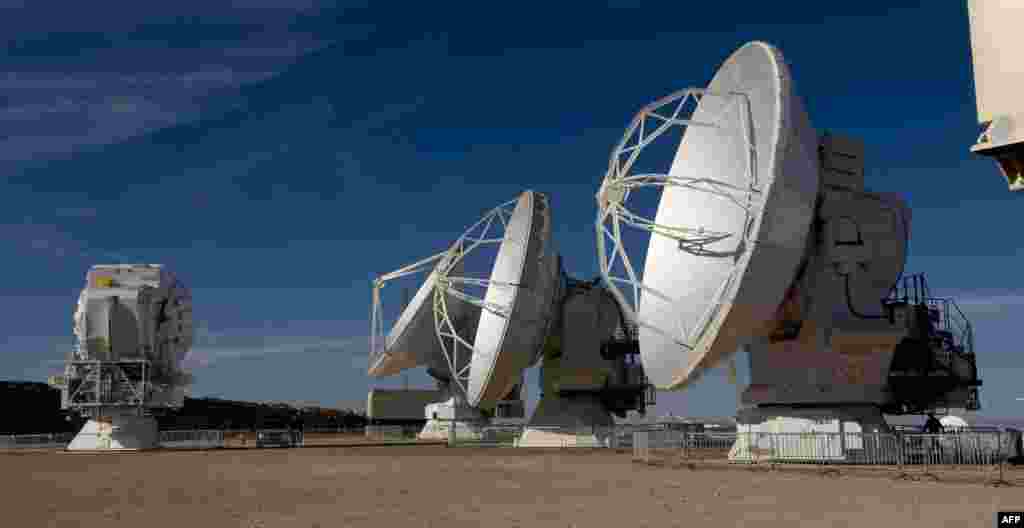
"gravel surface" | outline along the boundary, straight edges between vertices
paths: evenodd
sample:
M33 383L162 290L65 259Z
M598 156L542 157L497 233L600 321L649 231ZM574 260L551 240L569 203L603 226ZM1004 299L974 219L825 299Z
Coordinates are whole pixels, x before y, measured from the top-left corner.
M142 527L146 528L253 527L554 527L785 526L874 527L903 526L993 527L994 511L1024 509L1024 487L995 488L972 484L895 481L891 479L842 475L837 478L796 472L772 472L656 467L632 462L630 455L612 452L540 452L532 450L395 446L192 451L116 454L40 453L0 454L3 481L4 527Z

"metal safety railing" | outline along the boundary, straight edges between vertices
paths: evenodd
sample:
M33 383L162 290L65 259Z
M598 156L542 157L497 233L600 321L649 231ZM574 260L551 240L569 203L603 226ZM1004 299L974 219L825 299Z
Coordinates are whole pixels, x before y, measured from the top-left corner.
M678 430L665 425L619 425L607 427L528 427L521 425L497 425L456 423L440 421L426 440L445 441L452 446L617 449L632 449L633 459L649 462L667 461L690 462L708 461L757 466L800 465L888 467L915 478L947 470L972 469L999 476L993 480L1003 482L1009 459L1021 457L1021 433L1013 430L974 431L940 434L892 432L820 432L798 433L756 432L694 432ZM307 444L305 436L316 430L259 429L240 431L206 430L160 431L159 442L161 447L173 449L206 449L267 446L292 447L330 443L332 438L319 439ZM65 448L73 438L74 433L33 435L0 435L0 448ZM369 426L364 430L366 441L406 444L417 442L421 429L407 426Z
M526 435L525 445L537 447L572 448L577 447L627 449L633 445L635 431L667 431L666 425L619 425L607 427L528 427L522 424L494 424L461 422L453 429L450 422L437 421L431 434L422 439L423 426L403 425L368 425L364 427L302 428L301 432L297 429L278 428L238 429L196 429L164 430L159 432L159 446L173 449L212 449L224 447L258 447L260 434L299 433L306 445L329 444L334 441L358 442L359 438L375 443L388 442L407 443L419 440L447 441L454 435L454 446L473 446L516 447ZM0 435L0 449L21 447L32 448L64 448L74 439L75 433L62 434Z
M689 433L665 430L661 431L642 431L634 434L633 459L649 463L715 461L754 465L807 464L829 466L865 466L888 467L909 478L928 476L938 479L937 472L945 470L976 470L991 476L994 483L1006 483L1005 474L1008 460L1019 455L1020 431L988 431L935 434L823 432L791 433L765 432L713 433Z
M823 432L792 433L788 432L691 433L669 430L635 432L633 442L638 456L644 455L643 449L678 449L683 456L702 454L709 451L726 451L731 462L758 462L762 461L836 463L878 465L921 464L944 465L994 464L1013 456L1013 444L1020 434L1009 431L993 431L935 434Z
M629 449L633 444L635 431L660 430L661 426L647 426L621 425L592 427L502 425L504 426L483 426L473 429L472 433L456 434L448 443L459 446L485 446L547 448L569 449L574 448L589 448Z
M38 449L59 448L65 447L76 436L72 433L56 433L54 434L3 435L0 435L0 449L5 449L34 448Z
M212 448L220 448L225 446L225 432L218 430L174 430L160 432L160 446L166 448L189 448L193 449Z

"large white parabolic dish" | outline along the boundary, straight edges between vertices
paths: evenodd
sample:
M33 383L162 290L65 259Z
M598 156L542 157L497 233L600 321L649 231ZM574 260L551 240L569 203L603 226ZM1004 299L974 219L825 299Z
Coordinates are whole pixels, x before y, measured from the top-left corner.
M800 99L793 92L791 75L780 52L769 44L751 41L732 54L719 69L706 91L735 97L704 97L694 112L694 121L721 119L723 112L750 112L747 117L737 115L737 122L748 122L754 155L751 159L743 133L711 127L687 126L668 176L686 178L709 178L738 190L730 197L684 186L665 186L658 208L654 224L687 227L732 235L688 248L679 240L654 233L650 239L642 277L644 288L660 292L663 297L642 293L637 308L641 357L647 377L659 388L681 388L751 339L765 334L804 257L819 184L816 133L811 127ZM745 104L729 104L730 99L745 100ZM747 200L738 207L736 197Z
M486 406L504 397L520 379L521 372L535 361L548 331L556 288L558 270L557 259L551 246L551 216L547 197L539 192L527 191L520 195L515 208L505 227L505 235L493 266L484 300L486 305L501 309L483 309L474 340L467 391L467 400L472 407Z

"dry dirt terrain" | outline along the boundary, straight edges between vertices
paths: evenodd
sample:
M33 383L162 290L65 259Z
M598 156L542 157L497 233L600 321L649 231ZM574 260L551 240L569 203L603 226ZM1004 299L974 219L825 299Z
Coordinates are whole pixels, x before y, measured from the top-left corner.
M105 455L52 452L0 453L4 527L213 527L553 527L782 526L877 527L899 526L990 527L996 510L1024 510L1024 487L991 488L983 485L896 481L877 477L842 476L835 479L804 473L658 467L632 462L630 455L612 452L579 452L422 446L383 447L309 447L301 449L238 449Z

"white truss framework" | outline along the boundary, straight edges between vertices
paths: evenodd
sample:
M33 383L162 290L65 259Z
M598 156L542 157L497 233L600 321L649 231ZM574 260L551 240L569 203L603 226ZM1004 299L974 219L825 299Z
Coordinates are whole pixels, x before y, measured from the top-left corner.
M390 281L412 275L429 271L429 266L447 255L447 251L432 256L383 275L374 280L372 292L370 349L370 359L371 365L382 355L388 355L386 339L388 335L384 333L383 309L380 294L381 289Z
M125 360L111 361L89 360L75 360L66 362L67 383L62 394L64 407L85 410L92 408L135 407L143 407L151 390L151 362L147 360Z
M371 362L379 355L388 353L383 324L380 291L387 282L414 274L430 271L430 266L436 264L437 273L432 298L436 336L441 346L453 383L460 397L466 396L469 378L470 360L474 354L479 353L471 341L476 336L460 336L449 305L449 297L456 301L470 304L507 319L513 307L489 302L466 291L468 286L485 289L492 287L507 288L519 288L517 284L453 274L470 253L482 246L489 245L500 246L504 242L527 244L526 240L506 239L508 223L519 200L511 200L489 211L479 220L465 231L448 250L381 276L374 281L371 321ZM465 365L460 367L460 358Z
M609 167L597 197L599 211L596 222L598 255L601 273L609 289L635 324L648 328L674 341L684 348L692 349L720 307L723 298L736 278L739 270L735 265L716 290L715 299L693 327L689 328L680 319L676 328L660 328L641 319L638 314L641 294L654 296L676 307L681 302L662 292L645 286L626 250L622 241L623 226L649 232L651 236L667 237L678 241L680 251L700 255L706 252L705 246L729 239L736 239L739 247L749 250L751 233L708 230L703 227L663 225L629 210L627 203L633 191L645 188L677 187L724 198L747 213L743 226L749 226L762 206L762 197L756 169L757 163L749 101L742 93L717 94L696 88L688 88L674 93L647 106L636 115L610 156ZM632 169L644 149L674 127L711 127L735 133L741 140L746 154L745 185L740 186L716 179L714 174L684 177L665 173L632 174ZM723 98L722 111L710 116L704 108L700 120L691 119L705 97ZM632 297L628 298L620 288L624 284ZM625 275L613 272L620 263ZM738 114L739 120L725 118Z

